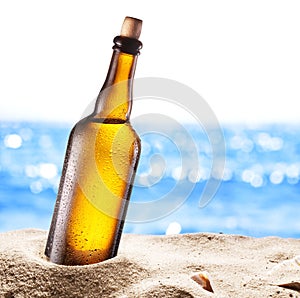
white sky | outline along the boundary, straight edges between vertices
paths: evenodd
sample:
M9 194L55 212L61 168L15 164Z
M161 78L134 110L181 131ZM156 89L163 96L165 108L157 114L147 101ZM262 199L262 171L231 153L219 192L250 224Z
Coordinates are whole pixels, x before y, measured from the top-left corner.
M123 19L127 15L143 19L144 23L141 37L144 47L138 62L136 77L163 77L176 80L189 86L198 92L210 105L221 122L299 121L300 81L300 1L277 0L227 1L222 0L210 1L192 0L188 1L160 0L144 1L54 0L50 1L40 0L0 0L0 119L14 119L47 120L76 122L85 108L97 95L105 78L112 51L112 40L119 32Z

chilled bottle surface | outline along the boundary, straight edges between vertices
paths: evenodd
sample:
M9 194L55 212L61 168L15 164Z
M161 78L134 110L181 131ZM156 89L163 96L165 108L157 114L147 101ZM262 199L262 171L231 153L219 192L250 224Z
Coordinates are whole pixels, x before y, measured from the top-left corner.
M61 251L57 257L59 263L68 264L89 264L99 262L115 256L118 248L119 238L121 233L125 215L140 151L140 140L129 123L100 123L102 122L85 119L75 126L70 136L65 163L65 167L60 186L58 202L67 206L57 206L56 210L57 221L56 232L64 234L58 241L54 241L53 245L59 247L52 247L53 251ZM63 209L67 210L67 216Z

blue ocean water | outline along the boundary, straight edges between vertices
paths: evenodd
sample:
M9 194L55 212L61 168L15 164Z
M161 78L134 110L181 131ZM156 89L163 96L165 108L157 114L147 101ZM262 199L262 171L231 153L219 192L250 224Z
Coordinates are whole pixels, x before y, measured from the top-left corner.
M163 134L147 133L142 135L142 153L134 186L131 201L136 202L156 200L171 192L175 200L184 201L176 210L161 218L140 223L126 222L124 232L154 234L198 232L216 232L240 234L259 237L270 235L285 237L300 237L300 222L299 218L300 202L300 126L272 124L249 127L237 125L222 126L226 149L226 162L221 184L212 200L204 208L199 208L199 200L211 173L212 158L211 145L204 131L193 125L188 125L187 129L190 139L175 130L170 129L167 137ZM35 228L48 229L50 224L63 162L67 140L71 127L66 124L26 122L0 122L0 232L4 231L23 228ZM193 165L195 158L190 150L193 146L197 149L199 168L195 173ZM185 186L193 184L193 190L186 196ZM182 165L183 160L188 165L183 172Z

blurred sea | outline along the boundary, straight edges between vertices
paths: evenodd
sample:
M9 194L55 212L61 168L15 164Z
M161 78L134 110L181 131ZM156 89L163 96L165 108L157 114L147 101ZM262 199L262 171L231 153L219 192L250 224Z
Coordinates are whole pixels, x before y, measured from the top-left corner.
M171 129L167 138L162 134L148 133L142 136L142 152L135 185L131 200L136 201L158 199L177 186L180 197L179 181L188 181L194 184L194 189L179 208L171 214L160 219L144 223L125 223L124 231L128 233L145 233L154 234L198 232L216 232L240 234L259 237L270 235L300 238L300 126L274 124L251 127L236 125L222 127L226 146L226 164L221 184L216 194L209 204L203 208L198 207L200 196L211 173L211 146L205 133L195 126L191 125L186 127L191 139L187 139ZM62 124L27 122L0 122L0 232L23 228L35 228L48 229L50 224L63 162L67 140L71 127ZM194 163L188 149L192 144L198 149L199 169L196 173L192 168L182 171L181 160ZM186 150L178 152L178 143L183 143Z

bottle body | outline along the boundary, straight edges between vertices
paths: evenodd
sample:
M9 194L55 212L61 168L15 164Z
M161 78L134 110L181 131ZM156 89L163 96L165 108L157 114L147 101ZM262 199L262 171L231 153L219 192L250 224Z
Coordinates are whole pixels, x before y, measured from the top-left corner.
M112 121L94 118L90 116L77 123L73 129L70 136L57 200L52 224L46 249L46 254L54 263L69 265L80 265L96 263L114 257L117 253L120 238L125 218L133 181L140 154L140 140L128 121Z

